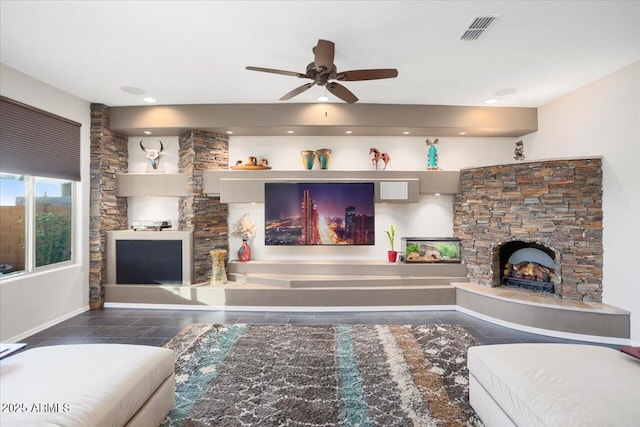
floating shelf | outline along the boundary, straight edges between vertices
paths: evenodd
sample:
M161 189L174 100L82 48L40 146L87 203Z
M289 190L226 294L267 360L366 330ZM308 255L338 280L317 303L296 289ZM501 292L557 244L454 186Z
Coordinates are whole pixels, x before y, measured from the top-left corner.
M187 174L183 173L120 173L116 175L116 197L183 197L188 195L188 189Z
M449 195L458 193L460 188L460 171L348 171L326 170L296 171L276 170L260 171L216 170L205 170L203 174L203 192L211 196L220 197L221 203L264 203L264 183L272 182L375 182L376 202L418 202L419 195L431 195L438 194ZM396 197L398 193L402 194Z

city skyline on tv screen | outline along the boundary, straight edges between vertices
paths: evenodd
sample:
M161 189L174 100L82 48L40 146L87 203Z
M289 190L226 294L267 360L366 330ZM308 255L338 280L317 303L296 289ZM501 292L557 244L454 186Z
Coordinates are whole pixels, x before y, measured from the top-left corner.
M333 183L265 183L265 245L375 245L374 210L374 183Z

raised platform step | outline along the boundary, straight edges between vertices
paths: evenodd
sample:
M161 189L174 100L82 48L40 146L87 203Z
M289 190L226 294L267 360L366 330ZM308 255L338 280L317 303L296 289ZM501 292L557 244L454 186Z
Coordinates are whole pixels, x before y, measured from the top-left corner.
M361 275L306 275L239 273L228 273L229 280L236 283L266 285L288 288L316 288L339 287L346 288L367 287L375 289L386 286L430 286L449 285L453 282L463 282L469 280L465 277L451 276L442 277L432 276L427 277L421 276L399 276L391 275L383 276Z
M467 272L466 265L458 263L391 263L383 261L348 260L318 260L314 261L298 260L281 260L276 261L251 261L247 262L229 261L227 269L228 273L260 274L303 275L379 276L452 277L467 278Z
M206 284L184 286L105 285L107 302L122 303L194 304L216 306L304 307L432 306L450 306L455 304L455 289L450 283L468 281L466 266L458 263L440 264L412 264L357 260L299 260L287 261L277 260L263 261L229 261L226 274L230 280L227 284L213 287Z
M421 306L451 306L455 304L455 288L450 285L412 286L376 286L344 287L288 288L270 285L245 284L234 282L221 286L170 286L124 285L105 285L106 301L112 303L168 304L183 305L203 305L215 307L324 307L328 309L332 307L379 307L402 306L410 307Z

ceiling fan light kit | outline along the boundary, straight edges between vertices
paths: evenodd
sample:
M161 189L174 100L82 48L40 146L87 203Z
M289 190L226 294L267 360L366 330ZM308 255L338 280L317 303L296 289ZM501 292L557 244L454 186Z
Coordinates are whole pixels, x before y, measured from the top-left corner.
M358 101L357 96L344 86L333 80L344 81L360 81L393 78L397 77L398 73L397 69L372 69L354 70L338 72L334 63L335 49L335 44L331 41L319 39L317 44L313 49L314 57L314 61L307 65L305 73L250 66L245 67L247 70L271 73L309 79L312 81L294 89L280 98L280 100L288 100L298 95L316 85L323 86L335 96L348 103L354 103Z

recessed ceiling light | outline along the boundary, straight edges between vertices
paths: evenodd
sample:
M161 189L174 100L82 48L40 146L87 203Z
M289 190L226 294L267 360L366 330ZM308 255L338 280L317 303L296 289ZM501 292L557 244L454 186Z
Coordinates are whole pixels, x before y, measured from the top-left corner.
M459 132L459 135L465 135L468 133L465 131L461 131L463 132Z
M230 135L234 133L233 131L228 130L227 129L226 134Z
M433 195L437 196L440 196L440 193L436 193Z
M503 88L494 92L494 95L499 96L505 96L510 95L517 92L517 89L515 88Z
M287 133L289 134L293 134L296 133L292 130L288 130Z
M124 87L120 87L120 90L127 93L137 95L141 95L145 93L145 90L140 88L127 86L122 86Z
M406 135L410 134L410 131L403 131L402 134Z
M485 104L490 105L496 104L500 101L499 100L495 98L492 98L485 100Z
M325 95L317 97L317 101L322 102L324 102L329 101L329 97Z
M142 132L147 135L151 135L153 133L150 131L146 130Z
M145 97L144 96L143 101L150 103L156 103L157 101L158 100L152 97Z
M348 130L344 132L347 134L351 134L354 132L352 130Z

